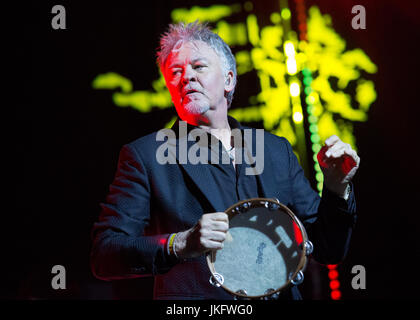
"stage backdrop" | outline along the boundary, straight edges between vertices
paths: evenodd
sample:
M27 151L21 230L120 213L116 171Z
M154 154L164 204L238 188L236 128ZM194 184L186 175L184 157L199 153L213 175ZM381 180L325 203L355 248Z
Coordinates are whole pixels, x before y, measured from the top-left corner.
M230 114L244 124L272 132L289 140L314 189L322 194L322 174L314 158L327 137L335 133L359 152L362 164L354 181L359 216L348 258L339 266L322 266L313 261L309 264L302 290L306 299L410 298L419 295L410 273L412 262L419 257L414 238L420 219L416 213L419 175L415 156L418 94L416 86L419 69L417 46L419 31L418 6L394 1L219 1L169 1L157 0L146 5L141 2L91 3L64 2L54 10L55 3L33 4L28 16L25 41L28 49L15 52L25 68L16 85L22 88L21 107L16 111L21 127L16 144L17 164L15 211L20 231L11 245L10 267L5 296L22 299L91 299L112 297L111 284L94 279L89 268L90 230L100 211L99 203L103 201L115 173L119 150L123 145L149 133L172 124L176 115L171 99L155 61L159 35L167 29L168 24L181 21L206 21L231 47L237 61L238 82ZM65 266L67 283L65 290L51 288L52 268L56 265ZM353 289L354 266L363 266L366 272L366 289ZM353 8L362 5L366 14L366 28L355 28ZM143 278L144 289L143 298L151 298L152 279ZM65 29L55 29L62 21L53 18L65 9Z

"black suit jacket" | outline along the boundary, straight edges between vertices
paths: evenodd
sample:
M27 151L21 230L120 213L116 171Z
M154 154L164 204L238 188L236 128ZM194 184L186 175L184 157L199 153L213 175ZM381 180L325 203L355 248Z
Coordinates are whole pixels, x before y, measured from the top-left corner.
M212 287L209 283L210 272L203 257L181 262L167 254L165 243L171 233L182 231L192 227L204 213L227 210L222 203L219 190L209 184L209 172L206 164L159 164L156 159L156 153L161 141L157 141L155 132L126 145L121 150L116 174L105 202L101 204L102 211L98 222L94 224L92 232L93 244L91 254L91 265L93 273L97 278L105 280L127 279L144 276L154 275L154 299L229 299L233 298L221 288ZM305 225L309 238L314 244L313 257L319 262L332 264L339 263L344 257L348 249L351 232L355 222L355 202L353 190L347 202L324 189L322 200L310 186L289 143L286 139L264 132L264 171L256 176L261 192L261 197L276 198L291 209ZM295 287L285 295L293 299L301 298ZM174 144L178 147L182 138L177 134ZM173 128L177 133L178 121Z

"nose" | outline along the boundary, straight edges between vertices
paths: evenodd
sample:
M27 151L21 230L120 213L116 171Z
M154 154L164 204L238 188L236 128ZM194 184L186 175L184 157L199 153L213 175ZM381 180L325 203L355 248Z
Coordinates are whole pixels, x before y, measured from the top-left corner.
M189 83L191 81L197 81L196 74L193 68L189 65L185 68L182 78L182 82L185 84Z

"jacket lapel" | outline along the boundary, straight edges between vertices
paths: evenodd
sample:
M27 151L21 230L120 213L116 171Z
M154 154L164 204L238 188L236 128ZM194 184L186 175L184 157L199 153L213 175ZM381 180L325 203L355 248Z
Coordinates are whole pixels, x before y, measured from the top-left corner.
M223 201L220 194L224 190L217 190L214 185L209 185L209 181L212 181L209 168L209 164L191 164L187 157L188 151L196 142L194 141L188 141L188 133L194 127L187 124L187 130L180 129L179 118L175 123L172 128L176 135L175 141L173 142L176 147L176 156L177 162L184 170L213 207L215 211L225 211L226 209L223 205ZM259 185L262 197L267 198L277 198L275 180L273 176L273 163L270 155L269 148L264 138L264 168L262 172L256 176L257 182ZM256 150L256 130L253 128L252 150ZM241 166L241 172L248 166L243 163Z
M177 162L185 171L209 202L215 211L220 211L222 212L226 210L223 205L223 201L220 195L221 190L217 190L214 185L210 185L209 183L212 179L209 168L210 164L200 164L202 163L194 164L190 163L187 156L188 152L193 145L197 143L196 141L188 141L188 132L192 129L189 124L187 130L180 129L179 118L172 128L176 135L175 143L176 147L176 156Z
M257 181L260 187L261 191L262 197L267 198L273 198L277 196L275 192L277 189L274 182L273 173L273 166L270 155L268 151L268 147L264 140L264 170L258 175L256 175Z
M260 197L269 198L276 197L276 191L273 167L273 163L270 155L269 148L266 142L266 139L264 139L264 146L263 150L264 154L263 161L264 163L262 172L258 173L256 164L253 161L261 161L258 156L256 159L251 159L252 155L258 151L257 144L262 142L257 138L257 129L253 128L243 128L247 130L252 130L252 139L250 140L244 132L243 144L244 148L242 156L242 165L240 169L240 174L247 174L245 170L249 169L250 171L253 167L256 168L252 170L256 177L257 182L259 186L260 192L259 191ZM257 165L261 167L261 164ZM253 163L252 165L248 164Z

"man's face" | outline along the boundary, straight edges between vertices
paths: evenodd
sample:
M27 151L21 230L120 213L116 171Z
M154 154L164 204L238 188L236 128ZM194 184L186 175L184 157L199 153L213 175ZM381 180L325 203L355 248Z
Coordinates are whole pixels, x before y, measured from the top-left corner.
M225 97L226 83L226 78L223 72L221 60L215 51L203 41L182 42L178 49L172 51L162 69L165 80L178 114L182 120L195 124L199 118L206 118L206 113L219 108L227 108L227 102ZM176 44L175 48L179 47Z

